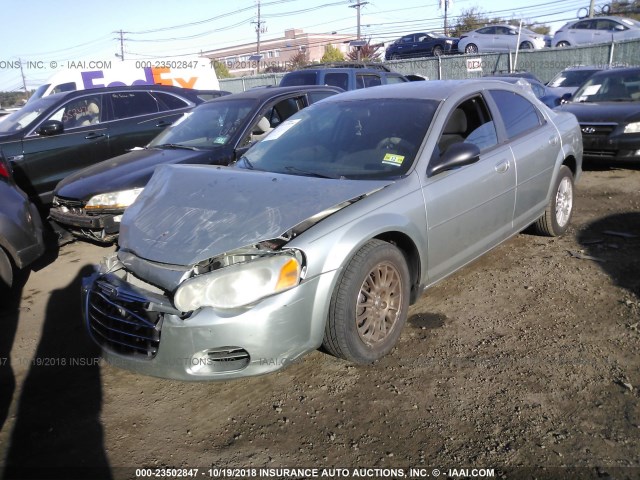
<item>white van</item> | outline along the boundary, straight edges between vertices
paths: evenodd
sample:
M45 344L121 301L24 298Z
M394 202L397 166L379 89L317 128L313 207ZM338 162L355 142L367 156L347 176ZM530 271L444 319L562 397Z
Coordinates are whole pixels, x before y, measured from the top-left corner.
M61 92L111 86L137 85L158 84L205 90L220 90L219 81L210 59L206 58L189 58L191 59L161 60L91 61L68 61L64 63L65 69L55 74L49 78L46 84L40 86L28 100L31 101L52 94Z

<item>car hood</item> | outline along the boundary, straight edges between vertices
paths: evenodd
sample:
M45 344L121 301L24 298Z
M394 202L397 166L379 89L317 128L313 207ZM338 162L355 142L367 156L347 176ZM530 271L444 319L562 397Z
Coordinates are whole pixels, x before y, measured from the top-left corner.
M640 102L586 102L582 103L578 102L571 102L562 105L556 109L566 111L574 114L580 123L587 123L591 122L596 123L621 122L636 121L640 116Z
M85 201L97 194L125 190L138 187L144 187L148 182L157 166L163 164L194 163L199 164L208 163L228 162L228 148L213 150L161 149L149 149L135 150L91 166L81 170L63 179L56 187L55 195L65 198Z
M146 260L175 265L192 265L227 252L277 238L310 218L376 191L390 184L393 180L362 180L330 179L245 170L226 167L165 165L158 168L142 194L125 212L121 225L119 241L121 247Z

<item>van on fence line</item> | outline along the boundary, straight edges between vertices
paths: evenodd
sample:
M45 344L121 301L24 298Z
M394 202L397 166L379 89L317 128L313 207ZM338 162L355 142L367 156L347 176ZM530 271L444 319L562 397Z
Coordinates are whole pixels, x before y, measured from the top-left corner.
M51 94L69 91L114 86L159 84L204 90L220 90L219 81L210 59L200 57L176 60L130 60L114 62L96 62L72 61L66 62L68 67L52 75L46 83L37 88L28 101L32 101Z

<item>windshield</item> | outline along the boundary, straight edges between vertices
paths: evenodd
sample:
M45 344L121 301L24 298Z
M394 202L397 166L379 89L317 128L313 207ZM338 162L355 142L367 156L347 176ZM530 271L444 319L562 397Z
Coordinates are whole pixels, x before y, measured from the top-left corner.
M320 102L298 113L286 121L263 140L246 153L239 163L240 167L279 173L334 178L373 179L395 178L406 174L412 165L438 104L432 100L370 98L365 100Z
M635 70L626 72L613 70L609 72L594 75L576 91L573 97L575 103L576 102L639 101L640 99L640 70Z
M564 71L560 73L549 82L547 86L554 87L578 87L592 75L599 70L597 69L589 70L591 69L581 69L579 70L574 70Z
M163 145L182 146L196 148L211 148L229 144L246 125L250 114L254 111L256 102L252 100L239 100L214 101L201 105L185 115L180 119L153 139L148 146L149 148L158 147Z
M32 103L28 103L19 110L5 117L1 123L0 121L0 133L16 132L26 127L30 124L54 103L58 101L58 98L54 96L47 96Z

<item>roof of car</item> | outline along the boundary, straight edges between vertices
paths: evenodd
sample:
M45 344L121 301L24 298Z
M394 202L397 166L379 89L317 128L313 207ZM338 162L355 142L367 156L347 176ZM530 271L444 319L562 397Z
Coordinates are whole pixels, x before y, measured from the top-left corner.
M478 79L454 80L437 80L383 85L374 87L348 91L337 96L324 100L325 101L354 100L376 98L421 99L442 101L451 96L451 92L461 88L466 88L473 83L478 91L483 89L500 87L505 88L514 88L509 84L500 80L477 78Z
M324 63L315 63L304 66L302 70L316 69L339 68L373 69L388 72L392 72L389 68L381 63L363 62L328 62Z
M269 85L252 88L243 92L235 93L210 100L208 103L233 99L252 99L261 100L271 98L275 96L298 92L302 93L316 91L332 91L338 93L345 91L338 87L318 85L292 86L284 87L273 86Z

